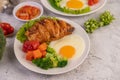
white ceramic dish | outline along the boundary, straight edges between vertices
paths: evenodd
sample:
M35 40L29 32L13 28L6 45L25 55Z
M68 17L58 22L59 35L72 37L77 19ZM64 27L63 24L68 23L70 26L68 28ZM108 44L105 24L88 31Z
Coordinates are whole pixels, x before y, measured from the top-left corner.
M87 56L89 52L90 46L90 42L89 38L87 34L81 26L74 22L66 19L61 18L57 18L63 20L75 27L75 29L73 33L73 34L77 34L81 36L83 39L85 44L85 48L83 52L79 58L71 60L69 60L67 66L66 66L63 68L56 68L45 70L42 69L38 67L31 62L26 60L25 58L25 54L22 50L22 43L15 38L14 47L14 49L15 55L20 63L25 67L30 70L38 73L50 75L61 74L72 70L79 66L85 59Z
M17 17L16 14L17 10L26 5L34 6L38 8L41 12L39 15L39 16L35 17L37 18L30 19L33 20L40 17L41 15L42 17L43 12L43 8L42 5L36 2L30 1L25 1L27 2L23 2L17 5L13 10L13 15L17 20L24 21L30 21L28 20L24 20Z
M41 0L41 3L49 10L57 14L63 15L66 16L82 16L90 14L95 12L99 10L106 4L107 0L99 0L99 3L96 4L91 7L91 11L87 13L81 14L76 14L78 15L73 14L69 14L59 11L52 7L48 1L49 0Z

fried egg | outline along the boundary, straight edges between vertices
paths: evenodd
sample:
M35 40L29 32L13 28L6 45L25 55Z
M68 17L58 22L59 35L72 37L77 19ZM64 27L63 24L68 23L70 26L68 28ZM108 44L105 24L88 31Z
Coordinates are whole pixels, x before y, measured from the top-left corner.
M58 40L54 41L51 42L50 45L57 53L66 58L71 59L76 59L80 57L84 50L85 46L84 40L79 36L79 35L73 34L66 36Z
M75 10L84 9L82 8L88 7L87 0L63 0L60 2L60 6L64 8L64 7Z

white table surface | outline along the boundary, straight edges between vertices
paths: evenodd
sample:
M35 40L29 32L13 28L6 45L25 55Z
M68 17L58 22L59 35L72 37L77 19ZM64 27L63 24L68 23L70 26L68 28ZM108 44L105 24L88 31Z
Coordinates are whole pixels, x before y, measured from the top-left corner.
M67 73L52 76L40 74L30 71L21 65L16 58L14 54L13 46L15 37L15 35L12 37L7 38L7 42L6 49L4 53L4 55L1 61L0 62L0 80L120 80L120 8L120 0L108 0L107 4L100 10L96 12L96 13L81 17L67 17L58 15L51 12L46 9L45 10L44 15L55 16L61 17L65 18L70 19L82 26L87 19L95 17L99 17L97 16L106 10L107 10L111 11L112 15L113 13L116 19L113 23L107 26L96 30L94 33L90 34L89 35L91 42L91 46L89 54L86 60L80 66L73 70ZM0 13L0 20L3 22L7 22L11 24L15 29L15 33L19 29L22 24L25 24L22 22L18 21L11 15L4 14ZM39 0L35 0L33 1L38 1L39 3ZM21 0L24 1L26 0Z

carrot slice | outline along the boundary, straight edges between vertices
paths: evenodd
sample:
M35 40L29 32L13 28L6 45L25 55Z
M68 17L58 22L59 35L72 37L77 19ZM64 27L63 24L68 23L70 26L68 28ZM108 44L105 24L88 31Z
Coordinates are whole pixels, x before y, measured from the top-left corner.
M47 52L46 51L42 51L42 57L45 57Z
M41 51L45 51L47 48L47 44L46 43L42 43L39 47L39 48Z
M33 52L32 51L28 51L26 54L26 60L32 61L33 59Z
M33 51L33 55L34 59L37 59L42 57L42 54L40 50L38 49Z

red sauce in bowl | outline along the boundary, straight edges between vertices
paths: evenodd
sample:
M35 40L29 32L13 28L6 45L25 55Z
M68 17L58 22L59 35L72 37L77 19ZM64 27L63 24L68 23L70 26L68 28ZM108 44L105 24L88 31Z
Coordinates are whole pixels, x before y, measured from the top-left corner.
M34 18L35 18L40 15L41 12L40 9L34 6L27 5L25 6L24 6L17 10L16 15L18 18L25 20L30 20Z

